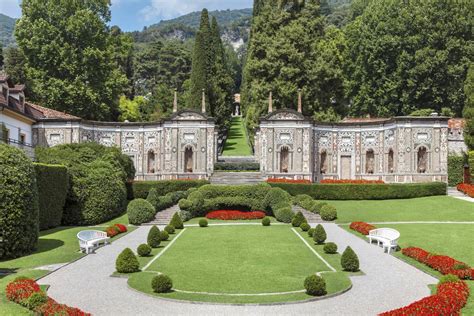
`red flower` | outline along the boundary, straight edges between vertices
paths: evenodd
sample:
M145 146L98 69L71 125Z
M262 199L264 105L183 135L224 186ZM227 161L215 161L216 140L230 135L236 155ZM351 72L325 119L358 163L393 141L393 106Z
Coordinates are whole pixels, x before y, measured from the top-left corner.
M108 237L113 237L119 234L119 231L117 227L115 226L111 226L107 228L106 227L106 232Z
M458 190L464 193L469 196L474 198L474 185L472 184L459 184L457 187Z
M38 284L34 280L30 279L20 279L22 280L11 281L6 287L6 295L7 299L16 303L24 305L26 304L26 300L35 292L40 292L41 290Z
M302 180L297 180L281 178L268 178L266 182L269 183L281 183L300 184L310 184L313 183L309 180L305 180L301 179Z
M365 235L368 235L370 230L376 229L376 227L370 224L363 222L354 222L350 224L350 229L357 231Z
M233 210L216 210L218 211L213 211L208 213L205 217L209 219L230 220L241 220L260 219L264 218L266 215L264 212L260 211L256 211L248 212Z
M321 180L321 184L385 184L385 182L381 180L366 180L362 179L358 180L347 179L333 180L331 179Z
M122 233L127 232L127 227L125 225L121 224L117 224L119 223L113 225L118 228L121 234Z
M60 304L51 298L48 298L48 302L41 306L37 311L40 314L44 316L54 316L58 315L77 316L90 316L91 314L84 312L77 308L70 307L64 304Z

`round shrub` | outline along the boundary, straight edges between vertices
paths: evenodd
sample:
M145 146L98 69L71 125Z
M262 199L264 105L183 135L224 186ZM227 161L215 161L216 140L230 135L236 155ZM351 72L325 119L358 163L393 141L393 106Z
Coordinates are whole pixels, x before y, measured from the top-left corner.
M174 227L176 229L183 229L184 227L183 221L178 213L175 213L172 218L170 222L170 225Z
M270 226L271 222L270 218L268 217L264 217L262 220L262 225L265 226Z
M278 208L273 211L276 219L281 222L286 223L291 223L294 216L295 215L290 206L284 206L286 207Z
M130 248L125 248L119 256L117 257L116 262L116 268L117 272L122 273L131 273L139 271L139 264L138 260L133 252Z
M172 280L167 276L163 274L161 274L154 277L153 277L151 286L152 286L153 291L157 293L166 293L172 290Z
M312 227L306 222L303 222L300 226L301 230L305 232L310 231L308 230Z
M313 236L315 229L316 228L310 228L307 232L309 237L313 237Z
M36 292L34 293L28 298L27 303L27 308L33 311L35 310L46 303L48 301L48 297L45 292L39 291L41 292Z
M160 232L160 237L161 241L167 241L169 239L169 235L167 231L164 230Z
M208 227L208 221L205 219L200 219L199 222L199 226L202 227Z
M304 286L308 295L317 296L321 296L326 294L326 285L325 281L322 277L315 275L311 275L306 278L304 282Z
M181 199L178 204L180 209L180 210L184 211L188 211L192 206L192 202L190 200L186 199Z
M147 244L140 244L137 249L137 253L140 257L144 257L149 256L152 250L152 248Z
M332 221L336 219L337 217L337 212L335 207L331 205L326 204L321 208L320 215L323 220L328 221Z
M323 248L324 252L328 254L333 254L337 253L337 250L338 248L336 244L332 242L329 242L325 244Z
M342 268L346 271L355 272L359 271L359 260L356 254L352 249L352 248L348 246L343 253L341 259L341 264Z
M169 233L167 234L174 234L175 232L175 227L171 225L168 225L163 229Z
M142 223L146 223L151 221L154 219L156 212L154 207L147 200L141 199L135 199L128 204L127 211L130 223L134 225L141 225Z
M291 222L292 226L295 227L300 227L301 224L308 221L306 219L300 210L299 210L293 218Z
M35 172L32 161L25 155L23 151L5 144L0 144L0 222L2 242L0 242L0 258L10 258L17 257L28 254L35 249L38 240L39 220L39 210Z
M313 234L313 240L318 244L323 244L325 241L327 237L324 227L320 224L318 224L315 229L314 233Z
M158 248L162 239L161 237L161 233L158 227L154 225L151 228L149 231L147 238L147 243L150 247L154 248Z

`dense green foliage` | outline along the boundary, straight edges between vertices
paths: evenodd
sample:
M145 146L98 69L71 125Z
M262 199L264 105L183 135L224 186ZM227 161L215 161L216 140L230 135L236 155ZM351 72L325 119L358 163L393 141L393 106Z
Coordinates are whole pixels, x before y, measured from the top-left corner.
M207 219L200 219L199 222L199 226L202 227L207 227L208 225L208 223Z
M325 240L326 240L327 236L326 232L324 228L321 224L318 224L315 228L315 229L313 233L313 240L318 244L324 244Z
M302 223L308 222L304 216L301 211L298 211L293 218L291 223L293 227L300 227Z
M103 146L96 143L84 143L60 145L50 148L36 147L36 156L38 163L59 164L66 166L68 170L70 185L63 218L63 223L69 225L93 225L101 223L119 215L124 211L127 195L125 184L129 179L133 179L135 172L132 160L117 148Z
M15 40L13 35L15 24L15 19L0 13L0 46L6 47L14 43Z
M169 239L169 235L167 231L163 230L164 231L160 231L160 240L163 241L167 241Z
M60 226L63 215L63 209L65 205L69 184L67 169L65 166L57 165L51 165L36 163L34 166L36 174L36 179L38 191L39 209L39 229L43 230Z
M152 248L147 244L142 244L137 247L137 253L140 257L144 257L149 256L152 250Z
M23 0L22 5L22 15L15 26L15 36L21 50L26 57L26 73L29 80L31 92L31 98L44 106L74 114L86 119L104 120L117 119L118 96L125 90L128 80L117 60L117 53L131 48L131 42L126 40L126 34L115 39L107 24L110 20L110 2L106 1L33 0Z
M311 230L311 226L306 222L303 222L300 226L301 230L305 232L309 231L310 228Z
M164 231L165 231L169 234L174 234L175 232L175 227L171 225L167 225L166 227L165 225Z
M371 200L400 199L413 198L427 196L446 195L446 183L439 183L436 182L432 183L402 184L296 184L272 183L271 186L281 188L293 195L305 194L309 195L315 199L336 200Z
M136 256L130 248L125 248L119 255L116 260L116 271L120 273L131 273L139 271L139 264L138 260Z
M177 229L183 229L184 227L183 222L179 214L176 212L173 216L170 222L170 225Z
M4 67L5 71L8 75L10 80L15 84L26 84L27 86L25 92L28 96L30 91L29 86L29 82L26 76L26 59L22 51L17 47L9 47L4 49Z
M262 220L262 225L265 226L269 226L271 225L271 221L269 217L264 217Z
M315 275L311 275L306 278L304 282L304 286L306 290L306 293L313 296L321 296L326 294L326 284L323 278L319 276Z
M325 244L323 248L324 252L329 254L333 254L337 253L337 250L338 248L336 244L332 242L329 242Z
M149 192L151 188L155 188L160 196L163 196L171 192L181 191L185 191L191 188L199 187L210 183L206 180L165 180L163 181L135 181L133 184L133 192L135 198L147 198Z
M326 204L321 207L320 214L321 218L325 221L332 221L336 219L337 217L337 212L336 208L332 205L330 205Z
M310 228L307 232L309 237L313 237L315 229L316 228Z
M464 179L463 180L464 170L464 165L467 161L466 157L467 156L463 155L450 154L449 156L448 154L448 185L452 187L456 186L458 184L463 183Z
M157 212L164 210L178 203L178 201L187 197L189 193L188 191L182 191L170 192L163 196L159 196L157 188L152 188L149 192L147 197L147 201L154 207Z
M341 264L342 268L346 271L355 272L359 271L359 260L356 254L349 245L344 251L341 258Z
M39 222L39 217L38 196L34 166L30 159L26 156L22 150L0 143L0 253L0 258L18 257L29 253L35 249L38 240Z
M259 171L260 169L260 164L258 163L252 163L248 162L244 163L221 162L220 162L218 162L214 164L214 170L217 171Z
M155 293L165 293L171 291L172 287L172 280L167 276L163 274L156 275L158 276L153 277L151 285Z
M156 211L154 207L146 200L142 199L135 199L129 203L127 207L127 213L130 223L134 225L140 225L149 222L155 218Z
M158 248L160 246L161 240L161 233L158 227L154 225L153 225L149 231L147 238L147 243L150 247L154 248ZM162 239L165 240L167 239Z
M348 95L353 101L350 111L352 115L361 116L369 114L375 116L406 115L417 109L432 108L439 113L443 107L449 107L457 116L461 114L466 99L462 88L465 80L468 64L472 59L474 47L472 36L474 2L458 2L439 0L416 1L390 0L367 1L367 6L361 15L348 25L345 31L347 43L346 68Z
M466 124L464 128L464 139L466 144L470 150L474 150L474 63L471 63L468 72L464 86L464 92L466 96L466 104L463 112L463 116L466 120Z

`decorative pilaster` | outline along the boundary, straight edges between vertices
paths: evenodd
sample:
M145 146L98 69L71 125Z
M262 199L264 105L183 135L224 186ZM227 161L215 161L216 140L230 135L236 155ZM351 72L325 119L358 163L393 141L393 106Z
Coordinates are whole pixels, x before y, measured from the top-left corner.
M206 90L202 89L202 113L206 113L206 102L205 91Z

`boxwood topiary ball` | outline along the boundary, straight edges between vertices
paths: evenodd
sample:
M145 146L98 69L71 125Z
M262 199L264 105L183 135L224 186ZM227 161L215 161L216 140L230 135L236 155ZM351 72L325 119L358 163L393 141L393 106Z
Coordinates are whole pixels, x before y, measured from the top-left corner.
M304 286L308 295L317 296L321 296L326 294L326 284L323 278L319 276L315 275L311 275L306 278L304 282Z
M151 254L152 248L147 244L142 244L138 246L137 250L137 254L141 257L145 257Z
M127 248L122 251L122 253L117 257L116 262L116 268L117 272L122 273L131 273L139 271L139 263L135 255L131 249Z
M313 240L318 244L323 244L327 237L326 233L322 225L320 224L318 224L315 229L314 233L313 234Z
M208 225L208 221L205 219L200 219L199 222L199 226L202 227L207 227Z
M337 253L337 250L338 248L336 244L332 242L329 242L325 244L323 248L324 252L328 254L333 254Z
M271 222L270 218L268 217L264 217L262 220L262 225L265 226L270 226Z
M153 277L151 286L155 293L165 293L171 291L172 287L172 280L167 276L163 274L161 274L154 277Z
M309 224L305 222L303 222L300 226L301 230L305 232L308 231L309 231L310 227L311 228Z
M169 235L167 231L164 230L160 232L160 237L161 241L167 241L169 239Z
M167 225L164 229L166 231L170 234L174 234L175 230L175 227L171 225Z
M325 221L332 221L336 219L337 217L337 212L335 207L331 205L324 205L321 209L320 214L321 218Z
M315 229L316 228L310 228L307 232L309 237L313 237L313 236Z

